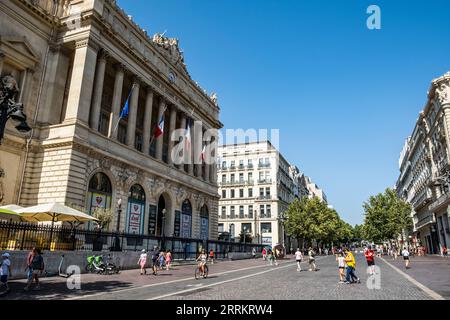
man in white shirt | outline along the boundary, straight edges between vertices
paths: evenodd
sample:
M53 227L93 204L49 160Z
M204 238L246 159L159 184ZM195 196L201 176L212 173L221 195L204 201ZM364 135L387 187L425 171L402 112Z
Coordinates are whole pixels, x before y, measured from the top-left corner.
M303 257L302 253L298 247L296 253L295 251L295 256L297 264L297 271L300 272L302 271L301 267L301 263L303 259Z

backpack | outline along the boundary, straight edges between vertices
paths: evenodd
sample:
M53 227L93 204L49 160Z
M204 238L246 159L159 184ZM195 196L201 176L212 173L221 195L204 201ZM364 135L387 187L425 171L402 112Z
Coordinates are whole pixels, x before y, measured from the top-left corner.
M33 259L31 263L31 268L34 270L42 270L43 259L41 255L36 255Z

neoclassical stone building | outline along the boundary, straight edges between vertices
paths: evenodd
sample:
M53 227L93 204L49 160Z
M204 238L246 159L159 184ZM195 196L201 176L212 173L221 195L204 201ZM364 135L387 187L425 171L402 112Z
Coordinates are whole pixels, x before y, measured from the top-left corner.
M450 72L432 81L426 105L420 113L411 136L407 139L400 155L399 163L400 175L397 181L397 193L412 205L412 216L414 224L414 236L412 240L426 247L428 253L436 254L440 253L443 246L448 247L450 243L449 215L450 209Z
M33 132L22 134L14 130L14 124L9 120L0 150L0 204L15 203L26 206L56 201L67 204L83 205L90 212L98 206L112 209L115 213L110 229L136 233L197 238L217 239L218 197L215 165L202 163L175 165L170 156L180 141L173 142L170 138L173 131L191 126L193 153L192 158L199 155L204 144L211 148L214 157L215 136L208 141L201 142L201 131L221 128L216 94L209 95L192 80L187 70L177 40L160 34L150 37L112 0L0 0L0 75L13 75L17 81L20 92L16 100L21 101ZM164 134L156 139L151 136L164 116ZM119 120L119 114L129 97L129 115ZM116 212L121 199L122 215ZM194 121L201 121L202 127L193 126Z

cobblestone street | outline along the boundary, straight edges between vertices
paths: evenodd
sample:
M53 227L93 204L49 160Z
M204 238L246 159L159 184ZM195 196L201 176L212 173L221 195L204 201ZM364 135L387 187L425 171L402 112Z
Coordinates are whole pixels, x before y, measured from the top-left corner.
M450 276L443 277L448 261L437 258L439 267L433 269L435 274L441 274L439 286L436 281L438 277L430 278L422 266L429 266L432 258L414 258L412 262L413 268L406 272L420 282L427 279L422 283L432 290L426 292L421 288L389 265L385 261L402 268L402 260L376 259L376 263L380 270L380 289L369 289L367 285L366 263L362 254L356 254L357 264L357 274L361 280L361 284L338 284L338 272L334 256L317 257L318 272L307 272L307 262L302 263L303 271L298 273L293 259L281 260L278 266L270 266L262 260L220 261L210 266L210 275L207 279L195 280L193 276L194 265L177 266L173 271L163 271L157 276L139 276L139 270L124 271L118 275L107 276L91 275L82 275L81 290L68 290L64 278L53 278L43 279L41 291L23 292L24 280L12 282L13 293L4 298L17 300L36 299L99 299L103 300L130 299L136 300L175 299L203 300L207 299L222 300L281 300L285 299L306 300L348 299L361 300L422 300L439 298L439 293L448 299L448 287L450 283Z

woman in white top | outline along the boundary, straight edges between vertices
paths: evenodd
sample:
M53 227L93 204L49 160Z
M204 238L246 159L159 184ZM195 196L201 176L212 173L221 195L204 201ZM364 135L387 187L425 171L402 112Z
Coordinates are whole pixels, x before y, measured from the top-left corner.
M295 256L297 264L297 271L300 272L302 271L301 267L301 263L303 259L303 255L299 248L298 247L296 253L295 251Z
M138 262L141 268L140 273L141 275L146 274L146 270L147 254L145 249L143 249L139 259Z
M345 281L345 269L346 267L345 258L342 253L343 252L339 252L338 255L337 259L339 272L339 279L340 279L339 283L344 283Z

